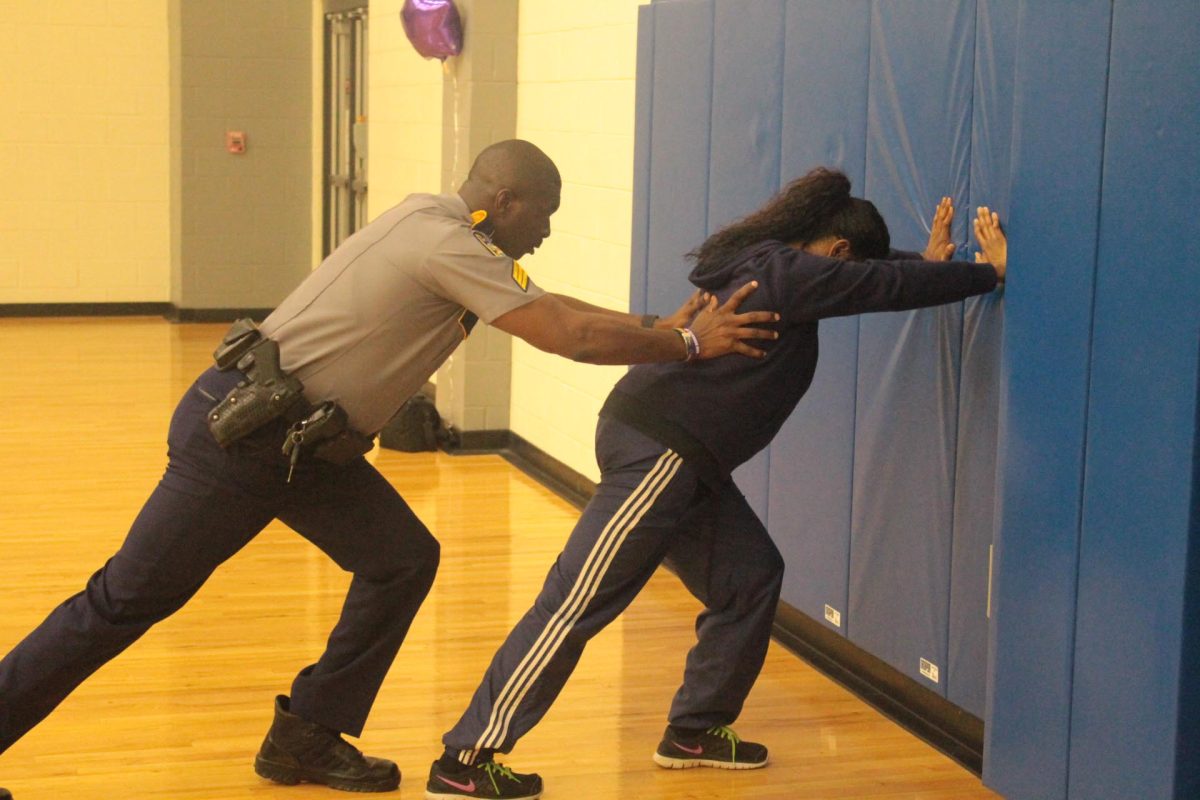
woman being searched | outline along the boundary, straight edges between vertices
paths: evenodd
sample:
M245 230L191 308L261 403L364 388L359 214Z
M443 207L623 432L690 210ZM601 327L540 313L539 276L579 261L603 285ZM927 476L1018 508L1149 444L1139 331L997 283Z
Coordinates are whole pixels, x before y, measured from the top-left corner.
M936 211L924 255L891 250L889 230L873 203L850 195L850 182L842 173L820 167L789 185L762 208L709 237L691 256L697 262L689 277L699 290L722 300L748 281L759 285L744 307L779 310L778 339L761 345L767 356L635 366L615 385L601 411L595 442L602 480L551 569L536 601L501 645L461 719L444 737L445 753L432 764L425 796L431 800L467 797L530 800L541 796L540 776L517 773L494 762L495 752L507 753L544 715L572 672L587 642L624 610L664 561L705 606L697 621L698 642L688 654L683 680L668 713L668 725L652 759L663 768L757 769L768 764L767 747L740 739L731 728L763 665L785 566L770 536L731 479L733 470L768 445L808 389L817 366L819 321L830 317L938 306L993 291L1006 277L1006 241L995 213L980 207L973 225L981 250L974 263L950 261L952 204L944 197Z

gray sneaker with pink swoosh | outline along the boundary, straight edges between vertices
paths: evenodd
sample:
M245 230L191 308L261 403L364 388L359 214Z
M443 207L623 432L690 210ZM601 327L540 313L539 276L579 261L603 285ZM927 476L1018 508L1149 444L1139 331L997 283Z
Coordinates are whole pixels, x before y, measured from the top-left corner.
M493 760L489 760L451 771L442 768L437 760L432 764L425 795L427 800L455 800L459 798L487 798L491 800L537 800L542 794L542 780L537 774L524 774L516 773Z
M675 734L669 727L652 758L661 767L672 769L684 769L696 767L709 767L734 770L758 769L768 764L767 748L760 744L741 740L733 730L726 726L717 726L691 736L684 737Z

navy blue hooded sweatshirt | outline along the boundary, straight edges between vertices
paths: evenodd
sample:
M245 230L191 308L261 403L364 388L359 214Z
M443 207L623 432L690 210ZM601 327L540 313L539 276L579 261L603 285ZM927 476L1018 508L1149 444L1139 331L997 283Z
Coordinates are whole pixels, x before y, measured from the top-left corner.
M634 366L614 387L600 413L619 420L676 451L712 484L725 483L734 469L768 445L811 384L818 358L818 324L823 318L884 311L899 311L945 304L994 290L998 280L993 266L959 261L927 262L915 254L892 251L890 260L846 261L812 255L777 241L765 241L747 248L717 270L688 276L693 284L716 295L722 304L737 288L754 279L760 284L738 311L766 310L779 312L778 339L757 344L767 355L761 359L737 355L689 363L678 362Z

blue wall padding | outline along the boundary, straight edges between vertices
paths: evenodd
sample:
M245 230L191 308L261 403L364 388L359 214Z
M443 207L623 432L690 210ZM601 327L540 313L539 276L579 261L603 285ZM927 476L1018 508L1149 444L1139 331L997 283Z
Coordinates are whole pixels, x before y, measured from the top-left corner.
M1200 391L1196 401L1197 414L1194 428L1196 432L1192 470L1193 479L1191 520L1186 571L1186 588L1184 600L1181 664L1200 664ZM1181 671L1180 685L1178 749L1176 763L1176 800L1191 797L1200 797L1200 679L1195 670Z
M967 301L964 308L957 451L955 461L953 519L951 554L946 697L952 702L982 719L985 710L988 625L988 586L995 526L997 431L998 426L1003 325L1002 299L997 295Z
M771 446L769 508L770 529L788 565L783 600L834 630L846 632L858 327L857 318L830 319L820 323L820 358L812 385ZM781 185L802 174L817 163L841 167L856 187L864 185L867 94L869 63L869 0L825 0L821 2L789 3L786 10L783 98ZM837 625L825 618L827 605L841 622Z
M922 658L938 667L937 681L922 679L927 688L944 695L948 626L948 607L959 345L961 336L961 309L900 314L900 322L890 318L865 319L860 322L849 588L849 636L852 641L916 680Z
M1194 534L1196 411L1200 341L1200 244L1197 217L1200 201L1200 8L1194 2L1148 3L1117 0L1113 13L1089 397L1070 744L1070 797L1194 798L1200 795L1174 793L1176 742L1180 718L1200 710L1180 708L1180 681L1200 681L1200 663L1183 661L1181 646L1189 534ZM1191 759L1200 757L1193 740Z
M949 594L962 311L962 303L914 312L869 315L860 318L849 598L850 639L937 693L945 695L948 642ZM902 0L873 5L865 196L873 201L888 222L894 239L912 249L922 248L936 203L945 194L966 200L969 172L975 17L973 0ZM921 674L922 660L938 669L934 680Z
M686 277L690 268L683 256L704 240L708 231L708 188L712 86L713 9L710 2L674 2L654 5L654 53L671 55L653 58L653 103L650 126L652 156L649 165L649 212L651 223L647 244L646 301L650 312L671 314L690 293Z
M714 37L712 75L712 101L715 112L711 121L711 157L709 167L708 221L710 234L757 208L778 190L780 153L784 5L782 0L716 0L714 11ZM764 451L736 471L733 477L754 510L768 524L768 451Z
M635 116L634 165L631 234L631 248L630 311L639 314L650 313L647 297L648 267L648 251L650 232L650 163L651 159L653 94L654 81L642 79L635 83ZM640 76L652 76L654 67L654 24L656 13L650 6L640 6L638 10L638 34L636 56L636 74Z
M782 0L717 0L714 11L714 38L712 72L712 115L710 140L713 157L709 164L708 220L710 233L756 209L778 191L782 116L782 81L784 5Z
M959 435L955 464L948 649L947 699L982 718L986 702L986 664L988 625L988 579L996 510L996 464L1003 323L1003 294L997 293L968 299L964 304L962 352L958 422ZM1009 0L977 0L969 201L959 206L955 229L961 224L959 257L972 257L974 240L967 230L975 208L983 204L999 212L1002 220L1008 220L1012 113L1012 97L1017 7Z
M973 207L988 204L1005 218L1012 276L1004 292L937 309L822 322L822 358L810 391L769 449L736 475L777 541L788 566L783 599L817 620L831 606L850 640L986 722L984 783L1010 798L1200 798L1200 377L1200 251L1195 221L1200 205L1200 15L1193 0L1076 0L1070 3L997 0L667 0L640 9L631 307L671 311L688 293L685 255L709 233L760 204L776 187L820 163L840 166L887 217L896 247L921 249L937 198L952 194L959 212L954 229L964 257ZM920 657L940 667L937 684L919 675ZM990 621L987 551L993 541Z
M804 3L793 0L786 5L783 74L783 104L781 162L781 186L817 165L833 165L843 170L858 190L864 185L865 169L867 97L869 74L870 0L813 0Z
M1005 289L1004 374L1006 384L1001 406L999 526L994 566L990 683L986 715L984 781L1011 798L1062 798L1066 791L1076 579L1096 242L1099 208L1110 14L1109 0L1092 0L1068 4L1023 2L1018 15L1014 101L1009 259L1014 275Z
M975 85L972 100L972 124L969 204L959 207L955 222L956 240L962 245L955 257L970 258L979 249L970 230L975 208L983 204L1000 212L1002 221L1007 221L1010 204L1010 184L1013 117L1013 79L1015 67L1018 7L1012 0L977 0L974 77ZM988 298L982 295L976 302Z

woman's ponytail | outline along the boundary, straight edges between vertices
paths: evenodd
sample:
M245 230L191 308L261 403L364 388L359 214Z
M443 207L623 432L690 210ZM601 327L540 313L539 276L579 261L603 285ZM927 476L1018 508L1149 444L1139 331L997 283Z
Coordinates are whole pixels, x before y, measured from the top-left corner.
M843 172L819 166L792 182L760 209L718 231L688 255L697 262L696 273L702 275L718 268L743 249L761 241L808 242L830 235L848 238L856 258L881 258L879 251L881 242L884 256L887 252L889 238L886 225L871 203L851 196L851 182Z

